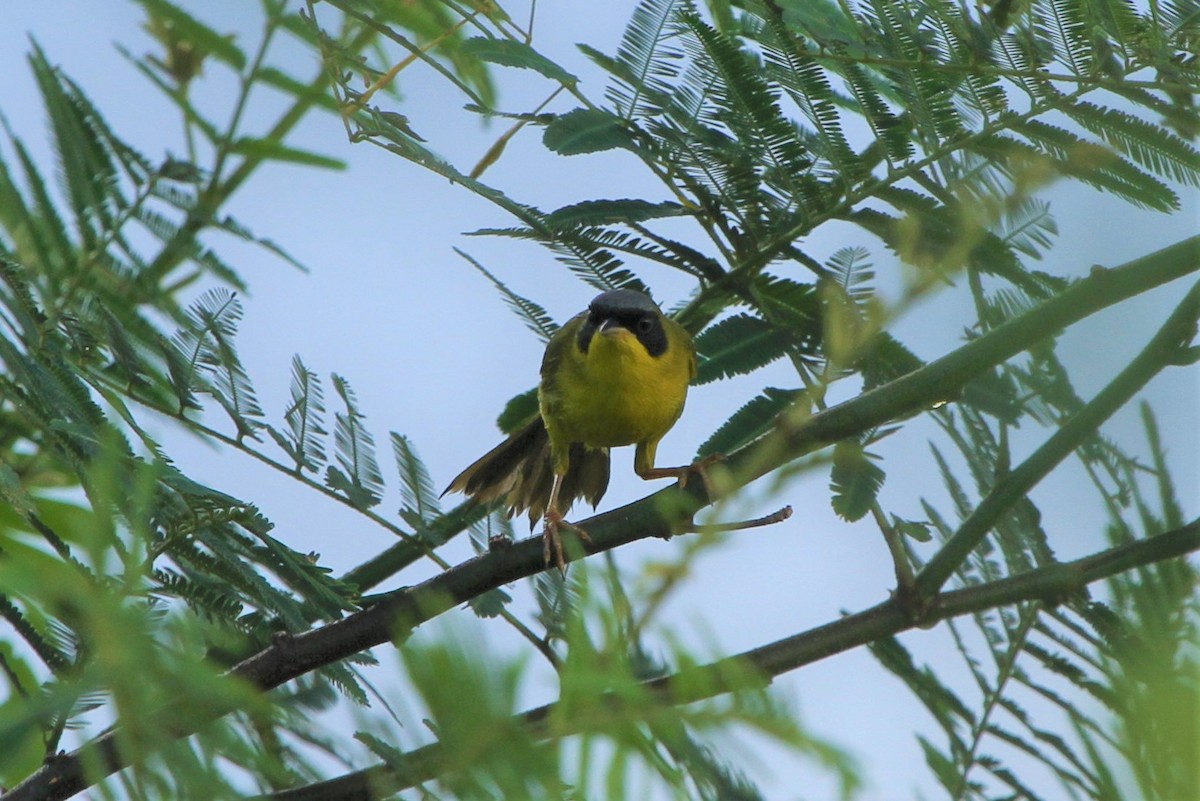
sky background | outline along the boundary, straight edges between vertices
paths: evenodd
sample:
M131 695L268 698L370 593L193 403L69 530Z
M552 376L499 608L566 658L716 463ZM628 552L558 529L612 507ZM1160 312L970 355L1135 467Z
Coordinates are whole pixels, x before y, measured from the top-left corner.
M283 245L312 271L303 275L264 251L217 238L209 240L251 286L238 346L270 419L282 420L293 353L326 378L334 371L351 381L376 439L388 484L396 485L386 432L407 434L440 487L499 439L494 418L509 398L535 385L542 346L484 279L450 249L456 245L562 322L585 307L596 291L570 276L548 253L528 243L462 236L465 231L514 224L502 210L376 147L349 143L339 119L314 114L289 143L349 161L343 172L274 165L260 171L227 208L243 224ZM761 645L883 601L894 582L887 550L873 525L840 522L829 509L827 472L816 471L779 489L760 482L721 515L726 519L764 514L786 503L798 510L790 522L737 535L707 557L662 614L671 634L707 653L730 653ZM82 86L118 133L153 159L185 150L174 108L112 47L118 41L136 55L154 47L140 28L141 12L131 1L7 3L0 35L0 110L42 165L50 165L44 114L24 58L31 36ZM861 648L818 663L777 680L774 692L798 709L806 726L857 756L868 784L859 798L875 801L937 794L912 728L941 740L920 705ZM160 422L153 424L184 473L254 503L277 525L273 534L301 552L316 551L337 575L392 544L390 534L238 453L212 449ZM1200 214L1194 191L1174 216L1141 212L1117 200L1064 183L1047 191L1061 227L1057 246L1037 268L1059 275L1082 275L1094 264L1113 266L1196 232ZM515 198L547 210L597 196L666 199L662 189L627 153L565 158L544 151L538 130L527 128L483 178ZM1143 346L1187 286L1176 282L1078 325L1061 338L1061 351L1081 395L1088 399ZM502 132L461 110L465 99L430 71L419 67L401 73L402 111L433 148L466 172ZM614 53L633 3L541 2L534 45L582 78L581 89L595 101L603 97L604 79L573 46L578 41ZM1160 416L1187 516L1197 514L1200 387L1194 367L1158 377L1146 393ZM660 464L686 463L710 433L764 386L794 386L789 371L779 364L749 377L692 389L683 418L658 449ZM1081 470L1067 463L1034 492L1056 553L1067 560L1101 547L1103 520ZM934 427L917 420L878 447L889 475L880 500L889 512L921 520L921 496L950 514L926 443ZM923 301L894 324L892 331L922 358L935 359L956 346L972 317L963 287ZM827 798L832 785L821 771L756 743L748 765L769 799ZM902 286L903 269L877 241L848 226L829 225L802 244L821 261L846 244L870 247L885 297ZM245 49L256 40L257 5L240 0L210 0L187 5L217 30L235 33ZM525 112L540 103L553 87L531 72L496 68L500 109ZM904 644L966 687L967 675L943 628L904 634ZM633 477L631 448L614 453L613 483L601 509L614 508L662 487ZM692 279L653 264L638 271L666 307L686 297ZM668 560L682 544L655 540L621 548L616 561L633 577L647 560ZM195 90L198 105L226 110L233 86L227 72L212 64ZM499 623L477 624L464 612L451 615L501 655L524 650ZM1106 425L1104 432L1135 452L1143 451L1135 405ZM299 77L319 69L311 52L285 41L272 60ZM546 669L526 687L530 706L554 697L554 676ZM279 99L263 94L249 108L250 131L282 107ZM1014 446L1021 457L1043 442L1045 432L1024 431ZM471 554L465 540L445 549L451 563ZM530 593L525 585L514 588L516 610L529 610ZM379 510L393 516L398 503L393 490ZM434 571L432 565L402 576L409 584ZM562 96L550 109L565 112L573 103ZM427 626L434 636L449 624Z

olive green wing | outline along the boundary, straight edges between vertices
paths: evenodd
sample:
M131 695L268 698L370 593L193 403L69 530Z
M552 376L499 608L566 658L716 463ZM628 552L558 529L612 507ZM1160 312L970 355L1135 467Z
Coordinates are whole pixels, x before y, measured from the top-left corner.
M566 458L566 448L570 443L558 442L559 437L556 422L561 419L562 397L558 383L564 361L568 354L569 348L575 347L575 342L587 316L585 312L572 318L557 331L548 342L541 366L540 374L541 378L538 394L541 415L547 422L552 447L555 451L556 459L562 460Z
M540 371L542 389L549 388L554 391L554 380L565 356L568 348L576 340L587 317L587 312L579 314L572 318L557 331L549 340L543 358Z

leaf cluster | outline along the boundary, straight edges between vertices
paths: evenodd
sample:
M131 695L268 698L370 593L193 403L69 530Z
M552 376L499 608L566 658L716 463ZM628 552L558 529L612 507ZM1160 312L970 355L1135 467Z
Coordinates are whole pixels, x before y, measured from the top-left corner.
M25 142L6 126L0 173L0 463L5 499L0 550L3 619L15 636L5 640L0 658L10 690L0 708L0 777L10 787L58 748L64 733L89 725L101 705L143 723L123 734L125 753L146 753L170 738L178 722L150 713L170 703L192 704L184 714L195 718L205 706L247 707L248 695L219 671L284 632L306 629L314 619L340 617L351 605L356 590L270 534L272 526L251 503L196 481L179 471L141 420L140 409L152 409L199 433L209 431L199 414L207 396L232 424L231 443L258 440L267 424L236 345L244 280L205 238L233 236L298 266L286 252L224 212L224 204L261 164L277 161L329 167L341 162L289 147L284 137L307 112L332 106L308 77L291 76L271 66L265 52L273 32L305 37L307 31L275 1L261 4L268 33L257 55L166 1L146 0L147 26L163 50L129 60L177 107L187 138L187 157L152 158L123 140L79 86L35 44L28 59L48 118L49 143L59 161L52 173L37 164ZM169 788L228 786L222 762L238 760L265 782L311 777L306 756L279 733L321 738L297 710L323 708L334 696L331 686L363 699L352 665L332 665L277 708L259 703L196 740L142 765L144 790L170 794ZM259 85L283 90L290 103L274 126L254 134L237 118L219 126L189 100L188 86L213 66L239 79L245 96ZM310 409L296 409L285 420L308 463L319 459Z

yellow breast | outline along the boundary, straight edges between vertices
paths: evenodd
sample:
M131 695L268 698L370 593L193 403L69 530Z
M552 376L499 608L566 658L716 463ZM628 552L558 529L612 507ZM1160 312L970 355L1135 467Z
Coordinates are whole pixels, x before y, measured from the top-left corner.
M681 415L691 374L691 354L678 347L670 348L659 357L652 357L631 332L618 328L595 335L586 353L578 351L563 361L554 389L555 426L566 439L593 447L614 447L660 439Z

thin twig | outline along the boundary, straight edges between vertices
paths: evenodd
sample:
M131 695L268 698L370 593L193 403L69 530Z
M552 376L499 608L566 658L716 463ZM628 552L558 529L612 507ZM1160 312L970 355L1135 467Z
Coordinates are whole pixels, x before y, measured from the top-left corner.
M744 530L772 525L785 521L790 518L793 513L792 507L788 505L770 514L749 520L724 523L719 523L695 525L688 530L693 533L708 534Z

